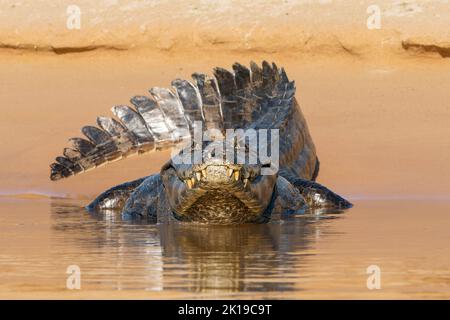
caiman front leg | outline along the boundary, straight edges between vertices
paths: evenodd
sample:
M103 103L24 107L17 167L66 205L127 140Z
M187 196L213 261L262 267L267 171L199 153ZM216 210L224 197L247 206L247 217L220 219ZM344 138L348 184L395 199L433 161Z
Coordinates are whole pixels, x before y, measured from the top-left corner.
M142 184L148 177L144 177L139 179L121 184L113 187L107 190L101 194L93 201L85 207L87 211L91 212L95 212L103 210L116 210L121 209L124 205L126 201L138 186Z
M292 185L298 189L300 193L303 197L308 207L312 209L346 209L354 206L348 201L319 183L308 180L298 178L291 181Z
M286 215L296 214L303 213L306 208L306 204L304 199L297 188L294 187L288 180L281 176L278 176L275 188L272 196L272 200L269 205L263 213L261 217L255 222L264 223L270 221L276 221Z
M144 218L150 219L153 222L157 222L159 214L168 212L169 211L163 197L163 188L164 188L160 174L155 174L144 180L134 191L126 201L122 214L123 218L129 219Z
M290 214L294 213L298 213L305 209L306 205L305 199L303 198L298 189L293 186L288 180L281 176L278 176L275 190L276 194L274 209L274 213Z

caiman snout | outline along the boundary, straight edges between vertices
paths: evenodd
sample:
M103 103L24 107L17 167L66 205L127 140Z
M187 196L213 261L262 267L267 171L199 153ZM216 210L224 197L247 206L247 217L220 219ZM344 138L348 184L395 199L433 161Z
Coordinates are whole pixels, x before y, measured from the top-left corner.
M241 184L245 189L250 181L252 181L259 176L261 171L259 166L255 165L254 166L246 165L237 165L214 162L210 162L207 164L186 168L182 168L177 172L177 176L185 183L188 189L192 189L201 185L206 186L212 184L228 184L232 183L237 184Z
M172 209L179 219L199 222L234 223L251 222L258 218L264 211L270 202L276 181L276 175L268 176L261 175L261 165L234 164L214 159L211 159L205 163L194 165L176 164L169 162L163 167L161 174L167 198Z

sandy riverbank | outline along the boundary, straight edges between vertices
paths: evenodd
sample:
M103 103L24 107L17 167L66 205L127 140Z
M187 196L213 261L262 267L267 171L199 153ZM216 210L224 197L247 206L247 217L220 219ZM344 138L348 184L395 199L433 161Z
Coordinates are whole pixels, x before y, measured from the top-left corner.
M378 1L374 10L373 1L323 0L301 0L243 1L237 0L207 1L203 0L139 1L104 0L93 3L87 0L71 1L67 0L55 2L45 0L29 2L14 0L2 1L0 9L0 51L27 52L53 52L57 54L76 53L95 50L115 51L140 49L144 48L154 52L174 53L191 52L200 56L211 53L284 54L292 57L317 55L321 56L350 55L357 57L384 58L388 56L450 56L449 2L445 0L430 0ZM380 12L379 28L369 29L367 21L372 22L371 16ZM75 10L69 6L77 5Z

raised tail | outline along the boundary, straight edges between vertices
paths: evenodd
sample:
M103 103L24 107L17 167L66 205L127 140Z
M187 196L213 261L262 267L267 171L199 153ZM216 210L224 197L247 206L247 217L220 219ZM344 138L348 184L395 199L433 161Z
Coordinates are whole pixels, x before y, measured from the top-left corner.
M133 107L123 105L113 106L112 111L116 118L106 117L97 117L97 126L86 126L82 128L83 138L71 138L69 147L64 149L62 156L58 156L55 162L50 165L51 169L50 180L57 180L75 175L117 160L123 159L135 154L142 154L176 146L185 139L191 137L196 121L201 121L207 129L214 128L222 130L230 128L246 128L266 112L271 100L290 102L296 92L294 82L289 81L284 70L264 61L261 67L251 61L250 69L238 63L233 64L233 72L220 68L215 68L213 77L197 73L193 74L194 82L178 79L172 81L172 89L154 87L149 90L150 96L135 96L130 101Z

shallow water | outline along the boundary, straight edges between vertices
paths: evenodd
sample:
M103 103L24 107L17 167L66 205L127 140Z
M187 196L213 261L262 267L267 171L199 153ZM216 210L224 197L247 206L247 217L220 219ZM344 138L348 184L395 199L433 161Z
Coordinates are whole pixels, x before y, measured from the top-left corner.
M139 224L122 221L117 214L93 216L81 209L82 201L62 199L23 199L1 198L0 206L0 298L263 298L450 298L450 214L450 199L429 200L407 199L353 199L355 207L342 214L294 217L281 223L277 222L261 225L223 226L203 226L187 224L157 225ZM79 265L81 272L81 290L66 289L67 270L68 265ZM368 290L366 268L376 264L381 270L381 289Z

